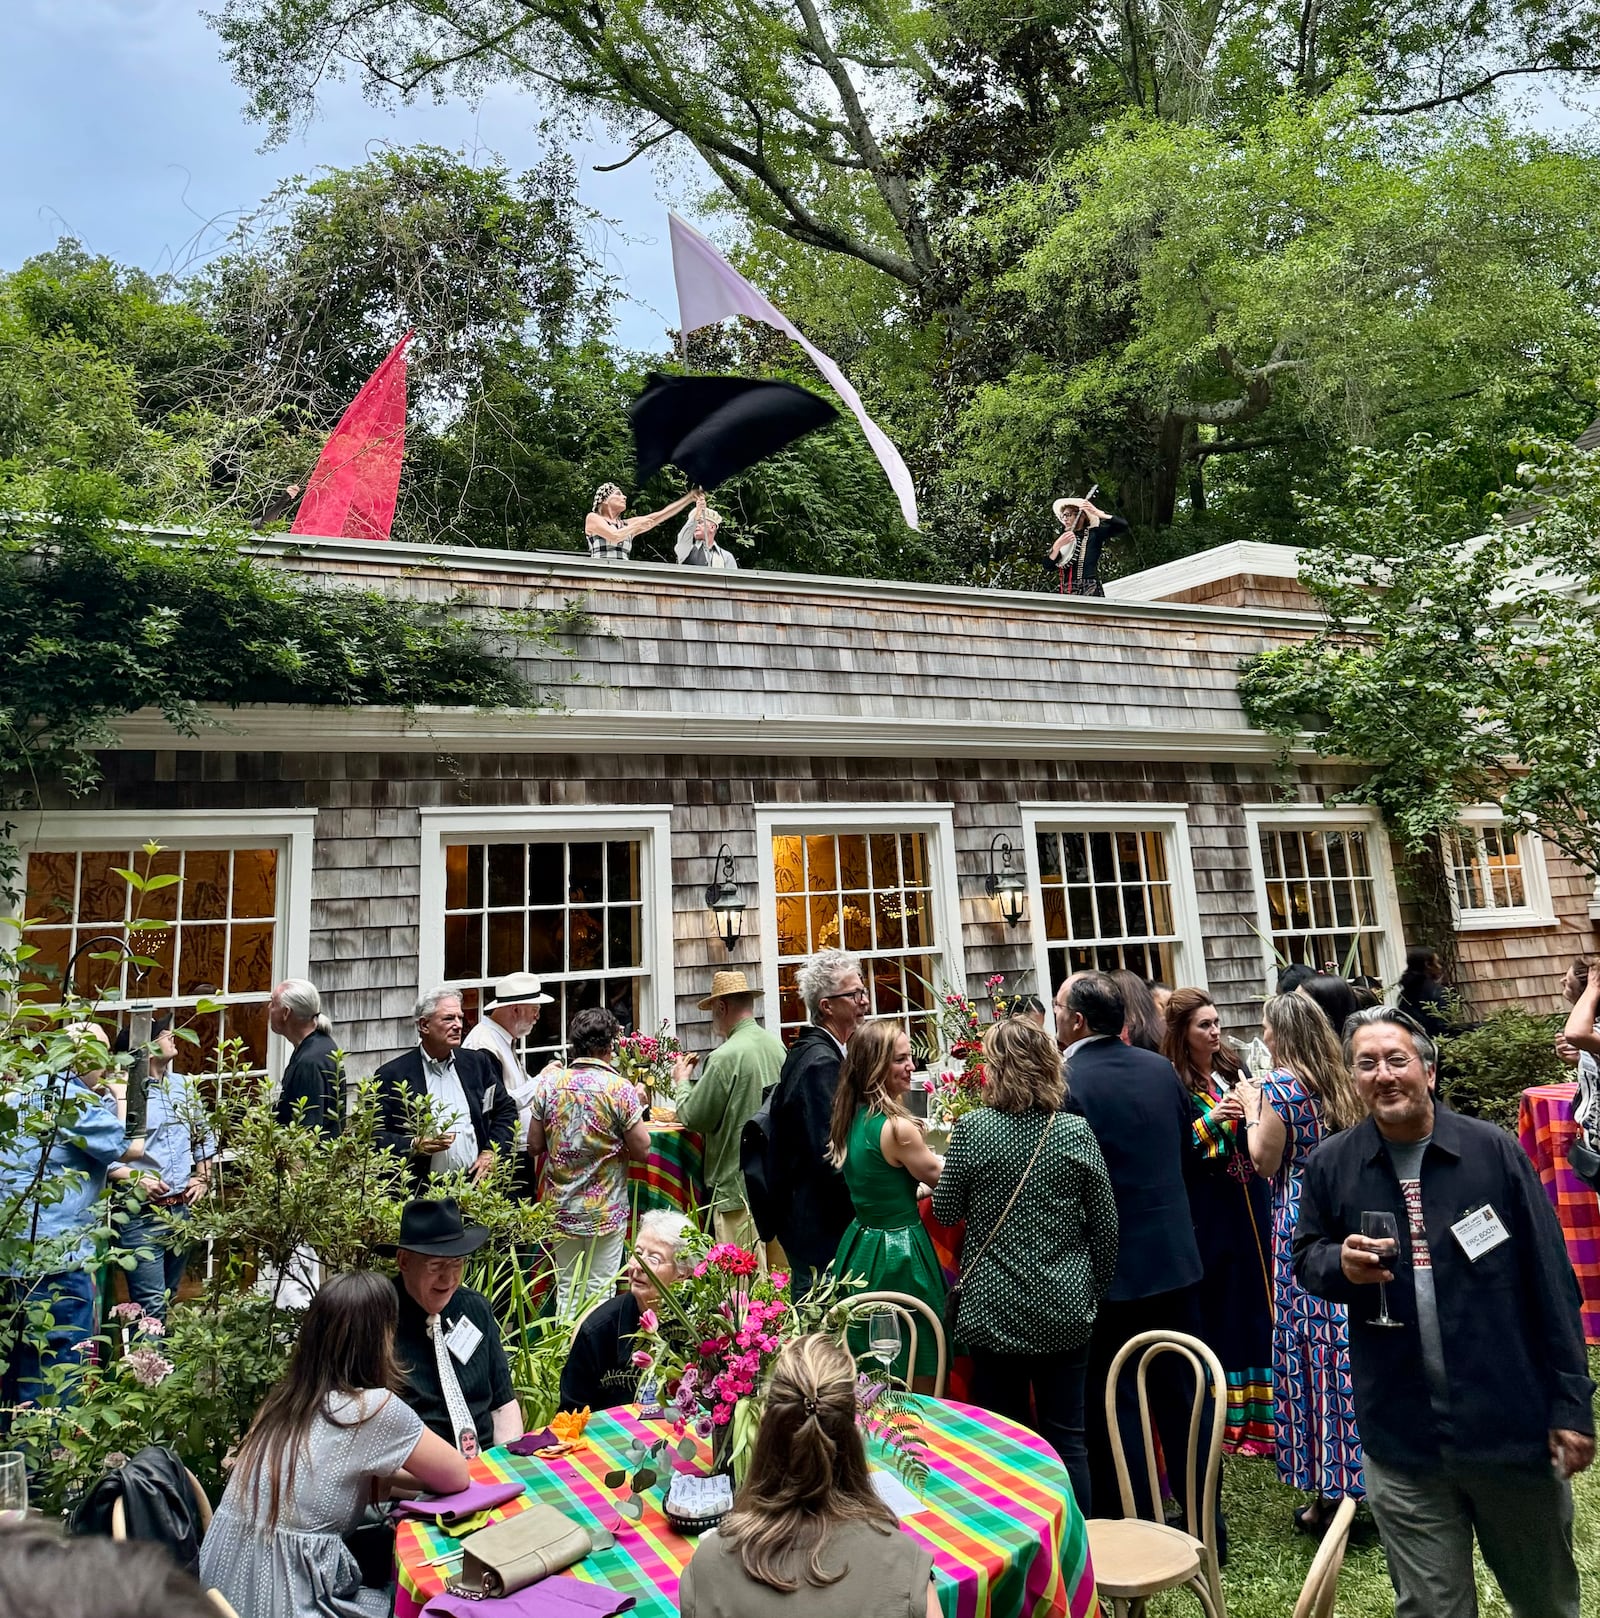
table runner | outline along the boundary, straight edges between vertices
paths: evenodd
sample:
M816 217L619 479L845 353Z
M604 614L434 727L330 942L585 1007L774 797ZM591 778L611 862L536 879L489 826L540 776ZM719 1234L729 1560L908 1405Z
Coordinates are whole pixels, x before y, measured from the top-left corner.
M1568 1165L1567 1150L1578 1129L1571 1114L1578 1089L1576 1083L1532 1087L1523 1092L1519 1106L1518 1135L1524 1150L1530 1158L1555 1209L1582 1294L1582 1314L1586 1341L1592 1345L1600 1344L1600 1195L1577 1176Z

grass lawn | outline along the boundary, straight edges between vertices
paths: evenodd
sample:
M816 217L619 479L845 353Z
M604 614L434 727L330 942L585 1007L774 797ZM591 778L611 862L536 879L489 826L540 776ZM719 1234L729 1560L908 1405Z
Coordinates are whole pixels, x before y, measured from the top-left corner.
M1224 1504L1229 1519L1230 1559L1222 1577L1229 1618L1290 1618L1315 1550L1315 1542L1292 1528L1291 1513L1306 1498L1280 1485L1271 1459L1229 1458L1224 1462ZM1382 1550L1369 1515L1359 1512L1339 1586L1336 1608L1337 1618L1391 1618L1394 1598ZM1575 1542L1583 1589L1582 1613L1600 1618L1600 1465L1579 1476L1575 1486ZM1150 1602L1150 1618L1191 1618L1202 1611L1193 1596L1175 1591ZM1508 1618L1509 1610L1480 1559L1477 1565L1482 1618ZM1600 1350L1590 1350L1590 1372L1600 1381Z

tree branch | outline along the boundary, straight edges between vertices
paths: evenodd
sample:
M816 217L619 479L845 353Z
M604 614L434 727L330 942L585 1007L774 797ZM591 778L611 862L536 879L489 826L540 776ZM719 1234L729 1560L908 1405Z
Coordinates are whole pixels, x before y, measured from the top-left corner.
M1493 87L1497 81L1510 77L1561 72L1588 75L1600 75L1600 63L1561 66L1551 63L1535 63L1522 66L1500 69L1484 74L1474 83L1452 92L1442 93L1408 104L1396 106L1365 105L1359 110L1365 116L1403 116L1463 103Z

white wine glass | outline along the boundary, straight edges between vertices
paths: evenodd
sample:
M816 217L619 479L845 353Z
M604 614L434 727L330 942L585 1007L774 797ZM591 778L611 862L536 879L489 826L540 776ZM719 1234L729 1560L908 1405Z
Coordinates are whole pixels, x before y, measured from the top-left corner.
M1369 1210L1362 1213L1361 1218L1363 1236L1380 1244L1378 1256L1385 1267L1392 1268L1399 1256L1398 1223L1394 1214L1386 1210ZM1387 1305L1386 1284L1379 1281L1380 1310L1368 1323L1381 1327L1399 1327L1403 1323L1390 1316Z
M26 1517L28 1504L28 1482L24 1456L20 1451L0 1452L0 1521L20 1522Z
M902 1351L903 1345L902 1323L898 1314L889 1308L875 1311L868 1319L868 1353L888 1371Z

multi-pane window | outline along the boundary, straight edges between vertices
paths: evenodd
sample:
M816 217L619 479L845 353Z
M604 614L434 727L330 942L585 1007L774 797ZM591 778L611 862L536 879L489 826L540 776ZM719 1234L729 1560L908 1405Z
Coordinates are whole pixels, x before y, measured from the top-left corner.
M1040 829L1036 836L1046 949L1052 994L1073 971L1126 969L1153 981L1175 983L1174 962L1178 943L1172 879L1165 834L1158 830Z
M1257 827L1271 943L1279 958L1346 975L1381 976L1380 954L1385 930L1375 884L1370 834L1360 827L1324 828L1262 823Z
M139 849L31 850L27 856L25 914L31 922L25 940L40 952L26 963L28 976L46 984L34 997L53 1004L62 998L68 965L77 953L70 985L85 999L138 1000L175 1010L180 1024L195 1030L200 1050L184 1046L180 1068L208 1071L220 1039L241 1038L247 1067L260 1072L266 1068L267 1006L278 971L280 878L278 849L243 847L166 848L151 857ZM177 876L179 881L139 893L117 871L133 869L142 877ZM222 1003L222 1010L197 1017L184 1011L203 999ZM130 964L117 944L154 963L143 968ZM129 928L133 921L166 923L158 929Z
M1519 911L1529 906L1521 839L1514 829L1499 823L1464 824L1446 839L1450 874L1457 906L1460 913Z
M944 951L936 931L928 833L906 831L777 835L772 838L777 920L780 1031L787 1040L808 1020L795 983L800 963L816 951L833 948L860 955L870 1000L869 1017L895 1019L905 1026L919 1049L931 1049L935 1030L934 1006L944 968Z
M525 1056L542 1058L563 1053L571 1016L583 1008L605 1005L630 1032L639 1027L649 964L645 957L645 901L639 840L531 841L498 839L446 843L445 850L444 976L463 990L464 1011L471 1022L496 979L517 971L535 972L553 999L525 1044Z

